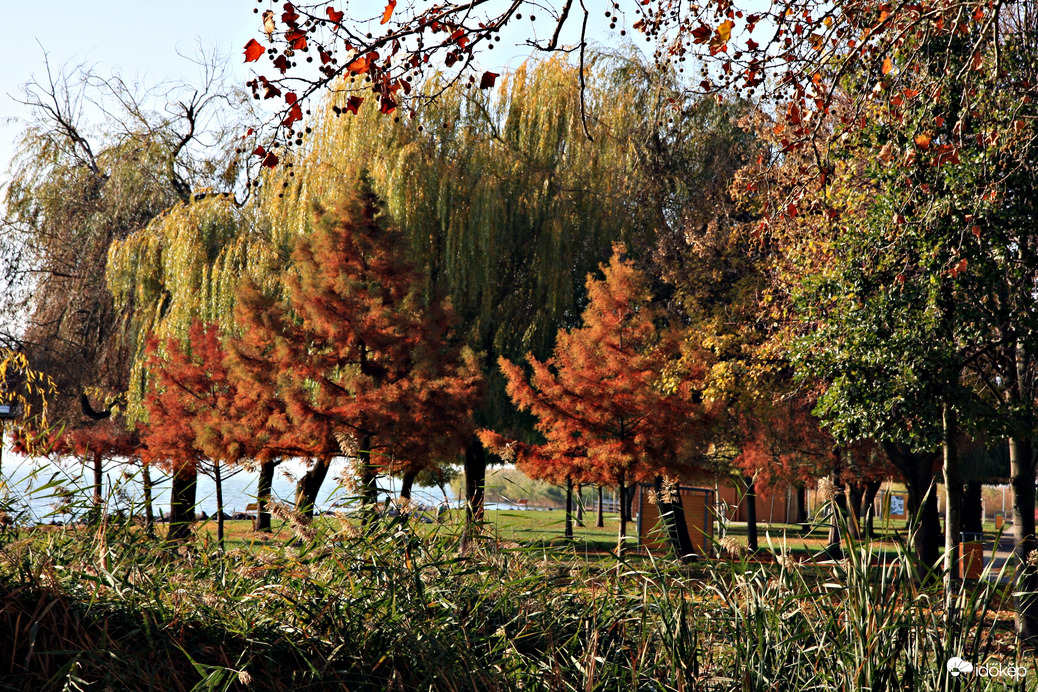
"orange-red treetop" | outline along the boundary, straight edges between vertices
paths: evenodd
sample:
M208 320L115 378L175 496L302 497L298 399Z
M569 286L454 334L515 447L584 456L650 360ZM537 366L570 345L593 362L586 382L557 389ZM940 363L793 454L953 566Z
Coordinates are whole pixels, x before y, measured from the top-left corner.
M261 457L261 442L269 438L262 426L254 427L246 425L251 411L251 403L238 395L238 379L230 372L218 325L195 321L189 329L187 342L183 344L176 338L170 338L161 344L153 338L147 344L149 370L153 378L153 387L144 401L150 416L144 438L147 445L145 455L148 460L172 466L194 465L206 458L233 464L245 458Z
M546 440L542 445L509 445L523 470L533 476L557 481L570 476L576 480L626 484L665 472L686 476L697 468L695 462L716 412L716 405L701 399L707 369L695 354L683 353L681 331L662 326L663 318L653 307L644 276L623 256L624 247L618 244L608 265L601 267L604 279L588 278L589 306L584 310L582 327L559 331L553 357L542 363L531 355L526 356L532 371L529 381L522 368L502 357L498 362L507 380L507 391L518 407L537 417L536 427ZM509 443L492 431L481 431L481 439L490 449L503 450Z
M287 297L272 301L248 280L239 291L236 315L244 336L234 342L232 360L243 380L241 396L251 397L259 407L279 409L269 403L277 400L284 410L284 434L274 443L315 457L341 454L338 435L352 436L361 452L371 452L373 464L399 470L420 468L455 456L472 430L471 413L483 386L476 356L451 344L452 313L441 300L424 298L423 282L402 253L407 244L400 231L382 222L376 196L364 189L344 198L334 210L318 210L316 230L298 240L283 280Z

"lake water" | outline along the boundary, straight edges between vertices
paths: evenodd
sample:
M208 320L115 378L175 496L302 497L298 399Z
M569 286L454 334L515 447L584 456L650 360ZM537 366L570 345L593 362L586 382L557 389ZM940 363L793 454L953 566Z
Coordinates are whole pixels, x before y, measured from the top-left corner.
M67 493L72 492L74 510L73 515L81 513L91 495L92 471L77 460L70 458L56 462L26 459L4 448L0 473L0 507L6 504L26 522L68 521L71 517L58 509ZM142 513L143 492L138 469L113 462L106 462L104 491L111 511L122 510ZM245 512L248 504L255 502L258 473L243 469L227 477L228 469L224 469L223 490L225 512ZM294 503L295 483L305 472L305 465L300 461L286 460L276 467L272 493L276 500L290 505ZM330 509L337 500L344 500L348 495L335 480L345 466L345 459L335 459L318 497L317 510ZM169 511L170 489L169 476L153 469L153 505L156 516ZM215 481L200 473L198 480L198 510L211 515L216 512ZM439 488L415 487L412 493L414 502L434 507L445 501L456 502L454 497L445 497ZM399 479L379 478L381 497L397 494Z

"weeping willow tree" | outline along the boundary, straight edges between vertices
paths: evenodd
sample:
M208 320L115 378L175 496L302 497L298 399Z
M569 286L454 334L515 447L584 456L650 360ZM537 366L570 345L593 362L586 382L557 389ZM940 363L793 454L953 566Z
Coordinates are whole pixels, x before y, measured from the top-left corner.
M493 93L473 88L444 90L434 79L425 91L438 97L417 114L390 118L379 112L375 98L366 98L358 108L356 93L332 92L307 142L268 178L262 213L280 236L309 229L312 202L326 198L366 174L396 223L407 232L412 260L427 271L432 291L447 295L462 323L462 335L492 365L499 355L519 359L528 351L545 358L559 328L575 325L583 306L585 276L607 257L613 242L622 240L634 248L649 248L670 214L668 183L658 178L659 149L680 146L686 135L667 118L679 94L630 57L599 56L586 73L583 111L578 69L562 58L527 63L501 79ZM504 394L503 382L494 368L480 416L482 425L514 429L517 415ZM478 441L473 438L466 453L467 496L472 506L480 507L486 460Z
M271 172L249 210L238 210L218 198L178 207L114 249L110 258L113 291L124 303L136 306L136 335L181 333L195 316L229 322L233 286L245 271L272 293L280 292L276 280L293 239L312 230L314 204L335 199L364 175L406 237L411 261L427 273L429 295L448 296L461 323L460 336L492 365L500 354L515 360L530 351L542 359L550 353L558 329L575 325L583 308L585 276L608 257L613 241L623 241L634 250L652 248L659 231L674 224L680 214L678 198L689 195L679 166L671 170L675 150L689 154L697 125L681 120L678 90L630 57L600 56L589 62L582 99L578 69L562 58L527 63L501 79L496 90L447 88L434 80L423 88L435 98L417 114L380 114L377 99L342 90L330 92L313 120L313 132ZM479 424L526 435L504 392L503 382L494 368L479 416ZM480 508L486 457L474 438L465 453L468 498Z

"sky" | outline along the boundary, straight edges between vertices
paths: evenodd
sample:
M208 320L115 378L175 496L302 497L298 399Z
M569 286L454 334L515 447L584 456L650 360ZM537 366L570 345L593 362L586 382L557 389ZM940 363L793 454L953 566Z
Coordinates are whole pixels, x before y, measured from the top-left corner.
M228 60L231 75L240 85L250 78L250 71L243 61L242 48L250 38L259 38L260 18L251 9L281 4L264 0L259 4L251 0L179 0L175 3L150 0L44 0L37 2L0 0L5 25L19 29L8 33L3 43L4 69L0 71L0 179L6 179L16 141L30 112L21 102L21 85L34 78L45 80L45 56L53 69L81 63L93 67L101 77L117 73L125 80L148 84L197 81L197 67L181 55L196 54L199 46L216 51ZM507 33L498 48L483 61L494 59L498 65L484 65L488 69L517 64L529 50L515 44L524 37L516 30L510 47ZM595 15L589 25L594 36L614 42L618 37L606 35L603 17Z

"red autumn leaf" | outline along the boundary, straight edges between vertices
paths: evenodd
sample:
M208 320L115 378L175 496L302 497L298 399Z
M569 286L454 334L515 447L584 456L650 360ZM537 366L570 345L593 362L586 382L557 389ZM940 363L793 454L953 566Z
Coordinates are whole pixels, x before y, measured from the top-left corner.
M951 268L950 273L953 278L956 277L966 269L968 263L966 258L962 258L956 265Z
M246 45L244 49L245 57L245 62L253 62L258 60L265 52L265 50L261 44L253 38Z
M359 109L364 100L364 97L355 96L351 96L348 100L345 110L355 115L358 114Z
M272 168L276 167L279 162L279 158L272 152L268 152L262 161L261 165L265 167Z
M283 55L279 55L273 62L274 66L284 75L287 71L289 64L287 58Z
M389 0L385 9L381 20L381 24L385 24L389 22L392 16L396 6L398 0Z
M930 134L926 133L921 133L914 138L914 142L919 148L924 150L929 148L930 143L932 138Z
M302 113L300 105L298 103L294 103L289 110L289 113L283 121L283 125L286 127L290 127L295 122L302 120Z
M252 153L253 156L257 156L261 157L265 156L267 152L266 152L265 148L261 146L257 146Z
M958 153L958 148L950 144L946 144L938 147L936 151L936 156L933 165L938 166L949 164L955 165L960 163L960 159Z
M352 61L347 67L347 72L354 74L362 73L368 71L369 67L369 62L367 58L363 56L361 56Z
M487 71L483 73L480 83L480 89L485 89L492 88L495 84L497 78L500 74Z
M283 7L285 11L282 15L282 19L284 23L292 27L297 25L299 17L291 3L285 3Z
M297 95L293 92L289 92L285 97L285 100L288 105L291 105L296 103L298 99Z
M334 24L340 24L344 16L344 12L340 11L337 11L331 7L327 7L326 11L329 18Z
M972 235L973 234L976 238L980 239L981 235L981 229L979 226L975 225L971 228Z
M702 24L691 32L693 37L694 43L705 43L709 41L712 34L710 28Z
M322 49L318 50L322 65L328 64L332 59L330 54Z
M387 114L391 113L395 110L397 105L393 99L387 96L383 96L380 102L380 114Z
M285 33L285 38L286 40L294 50L305 50L307 46L307 35L305 31L298 29L294 29Z

